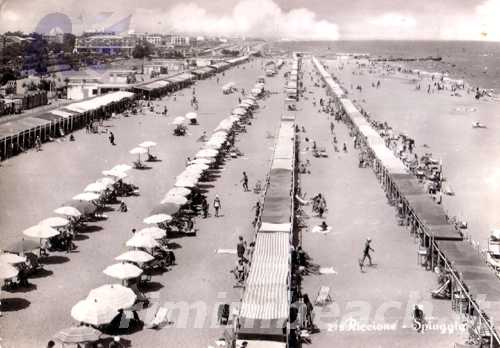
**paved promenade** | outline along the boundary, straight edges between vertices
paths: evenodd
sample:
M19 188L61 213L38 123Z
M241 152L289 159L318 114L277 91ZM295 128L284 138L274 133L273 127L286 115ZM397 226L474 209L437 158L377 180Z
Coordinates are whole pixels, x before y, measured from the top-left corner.
M301 174L302 191L307 193L307 199L320 192L326 196L328 210L324 220L332 229L329 234L312 233L312 228L324 221L313 215L310 205L303 207L309 218L305 220L308 226L302 233L303 248L311 258L310 262L320 268L332 268L335 274L321 274L317 272L304 277L302 293L308 293L313 302L320 286L330 286L333 303L323 307L315 306L315 321L321 332L311 335L312 347L448 347L463 340L460 333L444 334L432 329L420 334L411 327L411 315L414 304L421 304L429 322L453 324L458 320L451 311L450 303L431 300L430 293L437 285L436 276L420 267L417 260L416 245L405 228L398 226L394 208L388 205L384 192L370 168L358 168L358 152L353 149L353 139L349 137L347 127L335 121L335 132L339 145L340 152L335 152L330 134L330 120L328 115L319 112L312 104L314 97L319 107L319 98L325 98L325 89L312 86L309 72L314 71L311 63L307 63L305 70L306 100L300 102L297 123L306 128L306 133L300 133L302 139L309 138L309 143L301 142L301 161L311 161L311 174ZM361 273L358 261L361 257L365 241L369 236L372 240L374 267L366 267ZM315 158L305 147L312 147L311 141L316 141L317 146L326 148L329 158ZM380 331L369 326L377 324L390 324ZM351 323L344 332L338 325ZM341 146L345 141L348 151L344 153Z

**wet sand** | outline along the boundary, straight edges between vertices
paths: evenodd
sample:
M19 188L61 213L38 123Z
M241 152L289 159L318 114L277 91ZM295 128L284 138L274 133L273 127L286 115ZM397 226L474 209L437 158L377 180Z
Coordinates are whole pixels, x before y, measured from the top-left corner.
M154 115L124 117L118 116L105 124L115 135L117 146L110 146L106 135L86 134L84 130L75 133L76 142L44 144L42 152L31 151L4 162L0 172L0 227L2 234L1 246L20 239L24 229L47 217L53 216L52 211L101 176L101 171L120 163L130 163L137 158L127 152L145 139L159 143L151 151L162 160L150 164L151 170L132 170L128 179L140 187L140 196L124 198L129 210L126 214L115 211L107 212L108 219L95 224L77 240L78 250L69 254L55 253L50 264L45 265L47 272L41 277L29 280L36 286L26 292L2 292L1 296L16 305L0 319L2 342L3 347L25 347L42 346L59 330L75 323L70 315L71 307L86 296L91 289L115 281L102 273L103 269L114 262L114 257L126 250L124 243L131 237L131 228L143 228L142 220L173 185L176 177L184 168L186 158L195 154L202 144L196 141L205 129L209 135L222 118L226 118L237 103L238 94L223 95L219 87L232 80L238 88L250 89L258 76L263 73L260 61L256 60L225 72L217 86L215 78L198 82L195 87L200 106L198 113L200 125L188 127L188 137L173 137L171 123L174 117L192 111L188 104L193 91L188 88L177 93L175 100L171 97L157 103L161 112L165 103L169 108L169 117ZM178 244L176 251L177 265L170 271L153 278L153 286L148 294L162 304L168 301L203 301L209 309L216 306L218 292L226 292L221 301L228 302L236 301L240 298L239 289L232 289L233 277L229 272L235 261L234 255L215 255L215 248L235 248L238 234L248 235L251 231L251 208L258 197L252 193L243 193L240 186L241 172L246 169L252 187L257 177L264 181L273 141L265 136L269 133L274 134L282 109L282 96L278 94L258 103L262 106L252 126L238 138L238 146L246 155L227 162L207 197L211 204L216 191L221 197L224 217L217 219L197 220L195 224L199 230L197 237L172 240ZM173 346L199 347L209 344L222 333L223 329L200 329L167 327L159 331L144 330L127 337L135 347L152 347L167 343ZM281 93L283 78L277 77L268 82L265 88ZM143 311L139 314L144 318L151 314Z
M366 68L361 69L362 75L352 75L353 71L358 71L354 61L347 63L344 70L337 70L337 61L329 61L330 72L336 75L347 89L351 99L358 100L374 119L381 122L385 121L396 130L405 133L416 140L416 151L421 155L430 151L436 159L442 159L444 175L455 192L454 196L443 196L443 205L449 214L469 222L468 233L485 248L491 229L500 226L500 217L496 207L500 206L500 139L497 135L500 131L500 103L487 100L476 101L472 95L460 90L461 97L454 97L449 90L428 94L427 89L428 81L421 82L421 91L415 91L416 84L409 81L416 76L389 77L378 74L369 74ZM478 121L486 125L488 129L472 129L472 123ZM350 84L362 86L362 93L350 88ZM379 90L370 85L378 80L382 82Z

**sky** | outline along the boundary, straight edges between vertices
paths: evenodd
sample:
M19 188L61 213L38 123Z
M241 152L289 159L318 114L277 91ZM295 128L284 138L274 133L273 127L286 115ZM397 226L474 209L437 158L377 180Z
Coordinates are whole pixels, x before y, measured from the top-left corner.
M130 16L130 25L126 28L140 32L177 32L191 35L222 36L234 36L308 40L368 39L419 40L479 40L500 41L500 0L422 0L413 2L404 0L126 0L0 0L0 32L11 30L33 31L44 17L51 13L61 13L70 19L73 33L78 34L84 30L95 29L100 30L108 28Z

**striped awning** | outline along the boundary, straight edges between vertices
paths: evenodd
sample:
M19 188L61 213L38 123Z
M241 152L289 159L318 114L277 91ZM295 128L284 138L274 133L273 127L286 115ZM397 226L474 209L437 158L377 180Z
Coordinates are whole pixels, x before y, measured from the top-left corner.
M245 318L269 320L274 319L287 318L289 310L287 285L277 285L259 285L247 286L243 299L240 312L240 316Z
M288 281L290 248L288 232L275 232L273 233L257 233L256 246L253 255L249 275L246 282L246 288L242 303L240 315L247 318L269 319L288 318Z

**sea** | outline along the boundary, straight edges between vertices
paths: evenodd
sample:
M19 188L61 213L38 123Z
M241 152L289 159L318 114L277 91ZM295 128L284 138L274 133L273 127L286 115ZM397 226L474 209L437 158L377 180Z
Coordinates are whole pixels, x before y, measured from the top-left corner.
M493 89L498 95L500 91L500 42L482 41L369 41L358 40L354 41L280 41L272 44L271 49L278 52L300 51L310 53L323 58L333 57L338 53L367 53L373 57L390 58L413 58L442 57L441 61L404 62L402 65L431 72L447 73L450 77L466 81L469 85L486 89Z

